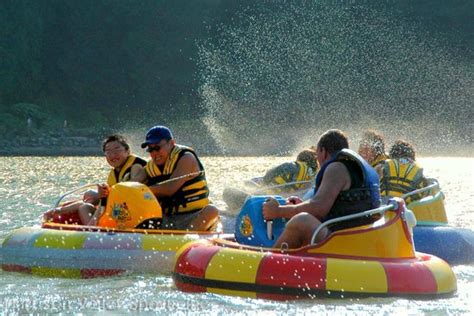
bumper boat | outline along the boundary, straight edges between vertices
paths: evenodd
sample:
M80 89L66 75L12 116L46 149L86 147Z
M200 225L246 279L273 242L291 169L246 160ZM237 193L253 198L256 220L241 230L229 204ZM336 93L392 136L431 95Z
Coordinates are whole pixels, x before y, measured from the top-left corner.
M464 228L449 226L444 203L444 195L440 189L439 183L434 179L429 179L429 185L424 188L406 194L400 197L403 199L413 195L422 194L423 197L410 203L407 208L411 210L416 217L417 223L413 230L415 247L417 251L432 254L444 260L453 265L462 264L470 264L474 263L474 231ZM273 238L267 236L268 231L266 225L270 225L270 223L265 223L261 215L262 204L267 197L260 197L256 196L248 199L245 203L240 214L236 217L236 237L239 242L245 243L256 246L270 247L274 242ZM275 219L271 224L272 231L271 234L277 238L283 231L285 224L285 219ZM281 204L285 203L285 199L280 196L275 196ZM250 229L251 233L246 234Z
M188 292L204 292L249 297L281 300L311 298L331 296L339 297L354 296L408 296L431 297L450 295L456 291L456 277L448 264L443 260L431 255L415 252L410 231L410 212L406 210L403 200L393 200L390 204L373 210L328 221L321 228L336 221L347 220L362 216L381 214L381 218L373 224L334 232L320 243L313 242L309 245L298 249L277 249L258 247L221 239L203 240L188 244L178 251L174 268L173 278L178 289ZM255 238L254 230L265 230L266 225L263 220L255 225L246 221L236 232L237 240L248 242ZM320 229L313 234L314 241Z
M414 238L416 250L432 254L445 260L451 264L474 264L474 231L469 229L451 226L449 225L444 203L444 195L440 189L439 183L434 179L428 179L429 185L424 188L406 194L401 197L405 199L411 195L422 194L426 196L407 205L408 209L412 210L415 215L418 223L414 229Z
M221 235L214 231L186 231L134 228L140 223L150 219L145 216L133 214L146 214L146 210L154 208L153 217L161 217L161 208L156 199L146 186L132 182L125 182L114 185L111 189L105 210L96 227L77 225L78 218L76 214L55 217L53 222L44 222L41 227L27 227L14 230L5 239L0 250L0 259L1 267L4 271L21 272L50 277L90 278L116 275L128 272L153 273L168 273L172 271L173 261L176 251L186 243L203 238L214 238Z

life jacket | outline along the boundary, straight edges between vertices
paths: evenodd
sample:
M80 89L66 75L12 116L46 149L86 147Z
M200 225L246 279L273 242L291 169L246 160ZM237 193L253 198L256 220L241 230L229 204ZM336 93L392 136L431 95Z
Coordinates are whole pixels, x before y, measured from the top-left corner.
M399 197L414 190L422 188L425 186L425 179L423 175L423 169L413 160L405 158L401 158L397 159L389 159L384 162L383 169L383 175L381 181L381 194L384 196L395 196ZM407 197L406 202L408 204L412 201L421 199L423 196L418 194Z
M209 204L209 192L203 166L193 149L186 146L176 144L172 150L162 170L152 161L148 161L145 170L148 176L148 180L147 184L150 186L164 181L169 180L176 167L179 160L186 152L193 154L198 162L201 173L196 177L185 182L172 196L166 197L159 197L158 200L163 210L167 215L188 213L195 212L200 210Z
M389 159L388 155L384 153L383 153L374 158L376 159L372 161L371 165L374 169L376 167L380 164L383 164L384 161L388 159Z
M123 166L120 169L116 168L112 168L109 173L107 181L107 184L110 186L120 182L126 181L129 179L132 166L135 164L140 164L141 166L145 166L147 162L143 159L135 155L131 154L127 159Z
M344 149L337 153L327 162L323 165L317 175L315 185L315 195L321 183L326 169L332 162L342 162L348 170L351 178L351 187L347 190L340 192L329 212L322 220L322 222L339 217L353 214L379 207L381 203L379 184L379 178L375 169L368 164L362 157L352 150ZM337 223L330 227L332 230L336 230L363 225L375 221L377 217L361 218Z
M268 172L268 177L267 174L264 178L264 182L276 185L283 185L287 183L308 181L315 177L315 173L312 168L308 166L305 162L295 161L296 162L287 163L283 164L272 169ZM268 192L274 194L283 191L295 191L307 185L304 183L297 183L290 186L283 186L279 188L272 189L273 192Z

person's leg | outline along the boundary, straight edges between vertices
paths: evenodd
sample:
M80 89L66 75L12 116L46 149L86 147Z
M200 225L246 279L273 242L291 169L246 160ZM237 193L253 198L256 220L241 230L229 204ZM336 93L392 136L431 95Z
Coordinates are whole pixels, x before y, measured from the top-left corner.
M274 248L281 248L282 244L286 244L290 248L298 248L310 244L312 236L315 230L321 223L320 221L313 216L307 213L300 213L291 218L285 227L285 229L282 234L274 244ZM318 235L315 241L319 241L323 239L328 235L329 231L326 227Z
M161 229L170 230L178 230L201 231L206 231L210 228L217 224L219 218L218 213L218 209L212 205L208 205L200 211L189 214L178 214L170 216L164 215L162 220Z
M218 210L214 205L210 204L209 204L200 211L194 219L190 222L189 227L190 230L205 231L209 230L209 228L213 226L217 222L219 218L219 214Z
M43 214L43 218L44 222L53 221L55 215L64 215L77 212L80 207L84 204L84 202L80 200L69 202L68 202L54 209L48 211Z
M98 223L91 223L91 220L95 212L96 212L96 208L92 204L86 203L82 203L84 204L79 207L78 214L82 224L85 225L89 225L94 226Z

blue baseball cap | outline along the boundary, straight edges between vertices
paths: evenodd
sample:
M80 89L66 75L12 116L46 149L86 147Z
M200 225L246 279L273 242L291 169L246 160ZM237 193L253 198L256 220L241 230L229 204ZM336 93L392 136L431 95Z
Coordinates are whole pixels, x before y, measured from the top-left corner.
M147 131L145 142L141 144L141 148L144 148L151 144L156 144L160 142L161 140L165 139L169 140L174 138L173 137L171 130L167 127L158 125L151 128Z

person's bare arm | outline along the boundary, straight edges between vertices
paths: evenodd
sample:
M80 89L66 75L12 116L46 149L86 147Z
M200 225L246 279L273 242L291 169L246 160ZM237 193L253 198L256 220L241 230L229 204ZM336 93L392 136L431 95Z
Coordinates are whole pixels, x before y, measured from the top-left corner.
M142 183L145 183L148 177L148 176L144 167L138 170L137 169L135 174L132 166L130 182L131 181L134 181Z
M341 191L349 189L351 184L350 177L346 167L342 163L336 162L329 165L326 170L320 186L315 196L310 200L294 205L290 204L284 205L280 205L273 199L268 202L264 203L263 210L264 218L268 220L281 217L286 218L290 218L299 213L306 212L314 216L319 219L323 218L327 215L338 195Z
M185 153L178 162L176 168L172 174L170 179L178 178L184 176L183 178L161 184L157 184L150 187L151 191L157 196L170 196L174 194L178 189L182 187L185 182L198 176L197 174L190 176L185 176L190 174L200 172L198 162L194 155L190 153Z
M147 176L146 172L144 168L144 167L139 164L133 164L130 171L130 177L129 181L134 181L143 183L146 180Z

